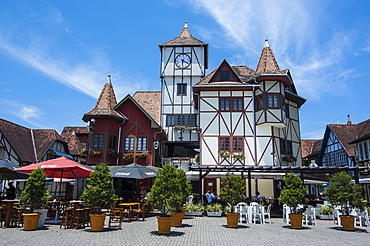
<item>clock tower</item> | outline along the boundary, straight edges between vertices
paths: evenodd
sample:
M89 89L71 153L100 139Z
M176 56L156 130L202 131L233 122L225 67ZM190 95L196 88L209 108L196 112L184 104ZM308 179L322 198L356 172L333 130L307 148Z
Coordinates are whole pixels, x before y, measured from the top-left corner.
M171 40L160 45L161 59L160 73L162 98L161 99L161 124L168 134L168 140L165 145L164 156L170 157L174 156L191 157L195 155L194 149L199 148L198 125L198 112L195 106L195 101L193 95L193 85L205 76L205 71L208 66L208 44L205 43L193 37L190 32L186 22L179 36Z

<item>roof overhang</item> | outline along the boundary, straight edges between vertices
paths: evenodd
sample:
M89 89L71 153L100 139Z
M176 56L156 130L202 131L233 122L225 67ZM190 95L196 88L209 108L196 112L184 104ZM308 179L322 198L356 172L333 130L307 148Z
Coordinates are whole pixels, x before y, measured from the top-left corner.
M293 84L293 82L291 78L288 74L260 74L262 75L257 75L255 78L256 81L259 82L267 80L278 80L282 82L285 86L288 86Z

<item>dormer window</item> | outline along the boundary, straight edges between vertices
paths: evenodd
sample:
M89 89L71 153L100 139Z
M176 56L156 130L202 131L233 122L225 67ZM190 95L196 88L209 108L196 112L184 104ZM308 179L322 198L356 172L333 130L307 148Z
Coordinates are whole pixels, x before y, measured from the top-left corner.
M230 81L230 72L228 71L220 71L220 82L223 81Z

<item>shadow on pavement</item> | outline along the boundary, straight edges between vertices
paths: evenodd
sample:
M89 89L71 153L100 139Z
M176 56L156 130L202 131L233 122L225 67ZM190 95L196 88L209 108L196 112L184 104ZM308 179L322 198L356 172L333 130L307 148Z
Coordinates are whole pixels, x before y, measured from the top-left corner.
M150 233L153 235L157 236L168 237L172 237L183 236L185 233L184 232L172 231L171 230L170 234L160 234L156 231L151 231Z

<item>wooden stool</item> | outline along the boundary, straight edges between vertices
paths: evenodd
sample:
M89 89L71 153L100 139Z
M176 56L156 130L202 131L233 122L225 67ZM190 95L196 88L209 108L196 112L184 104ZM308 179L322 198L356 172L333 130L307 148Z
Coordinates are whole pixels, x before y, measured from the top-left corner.
M63 225L65 230L66 229L70 227L71 227L73 208L65 208L64 213L63 211L62 221L60 225L60 227L61 229Z
M3 221L5 217L5 208L2 206L0 206L0 228L3 224Z
M114 208L110 210L110 212L109 223L108 228L117 228L122 229L122 225L123 213L122 214L123 209L121 208Z
M10 223L10 225L14 227L17 226L19 228L20 228L22 224L23 227L23 215L22 217L23 209L21 208L13 208L12 215Z
M77 229L81 228L85 228L85 210L83 209L76 209L74 212L72 226L72 228Z
M87 206L85 207L84 208L85 224L85 226L90 226L90 216L89 216L92 212L92 207Z

